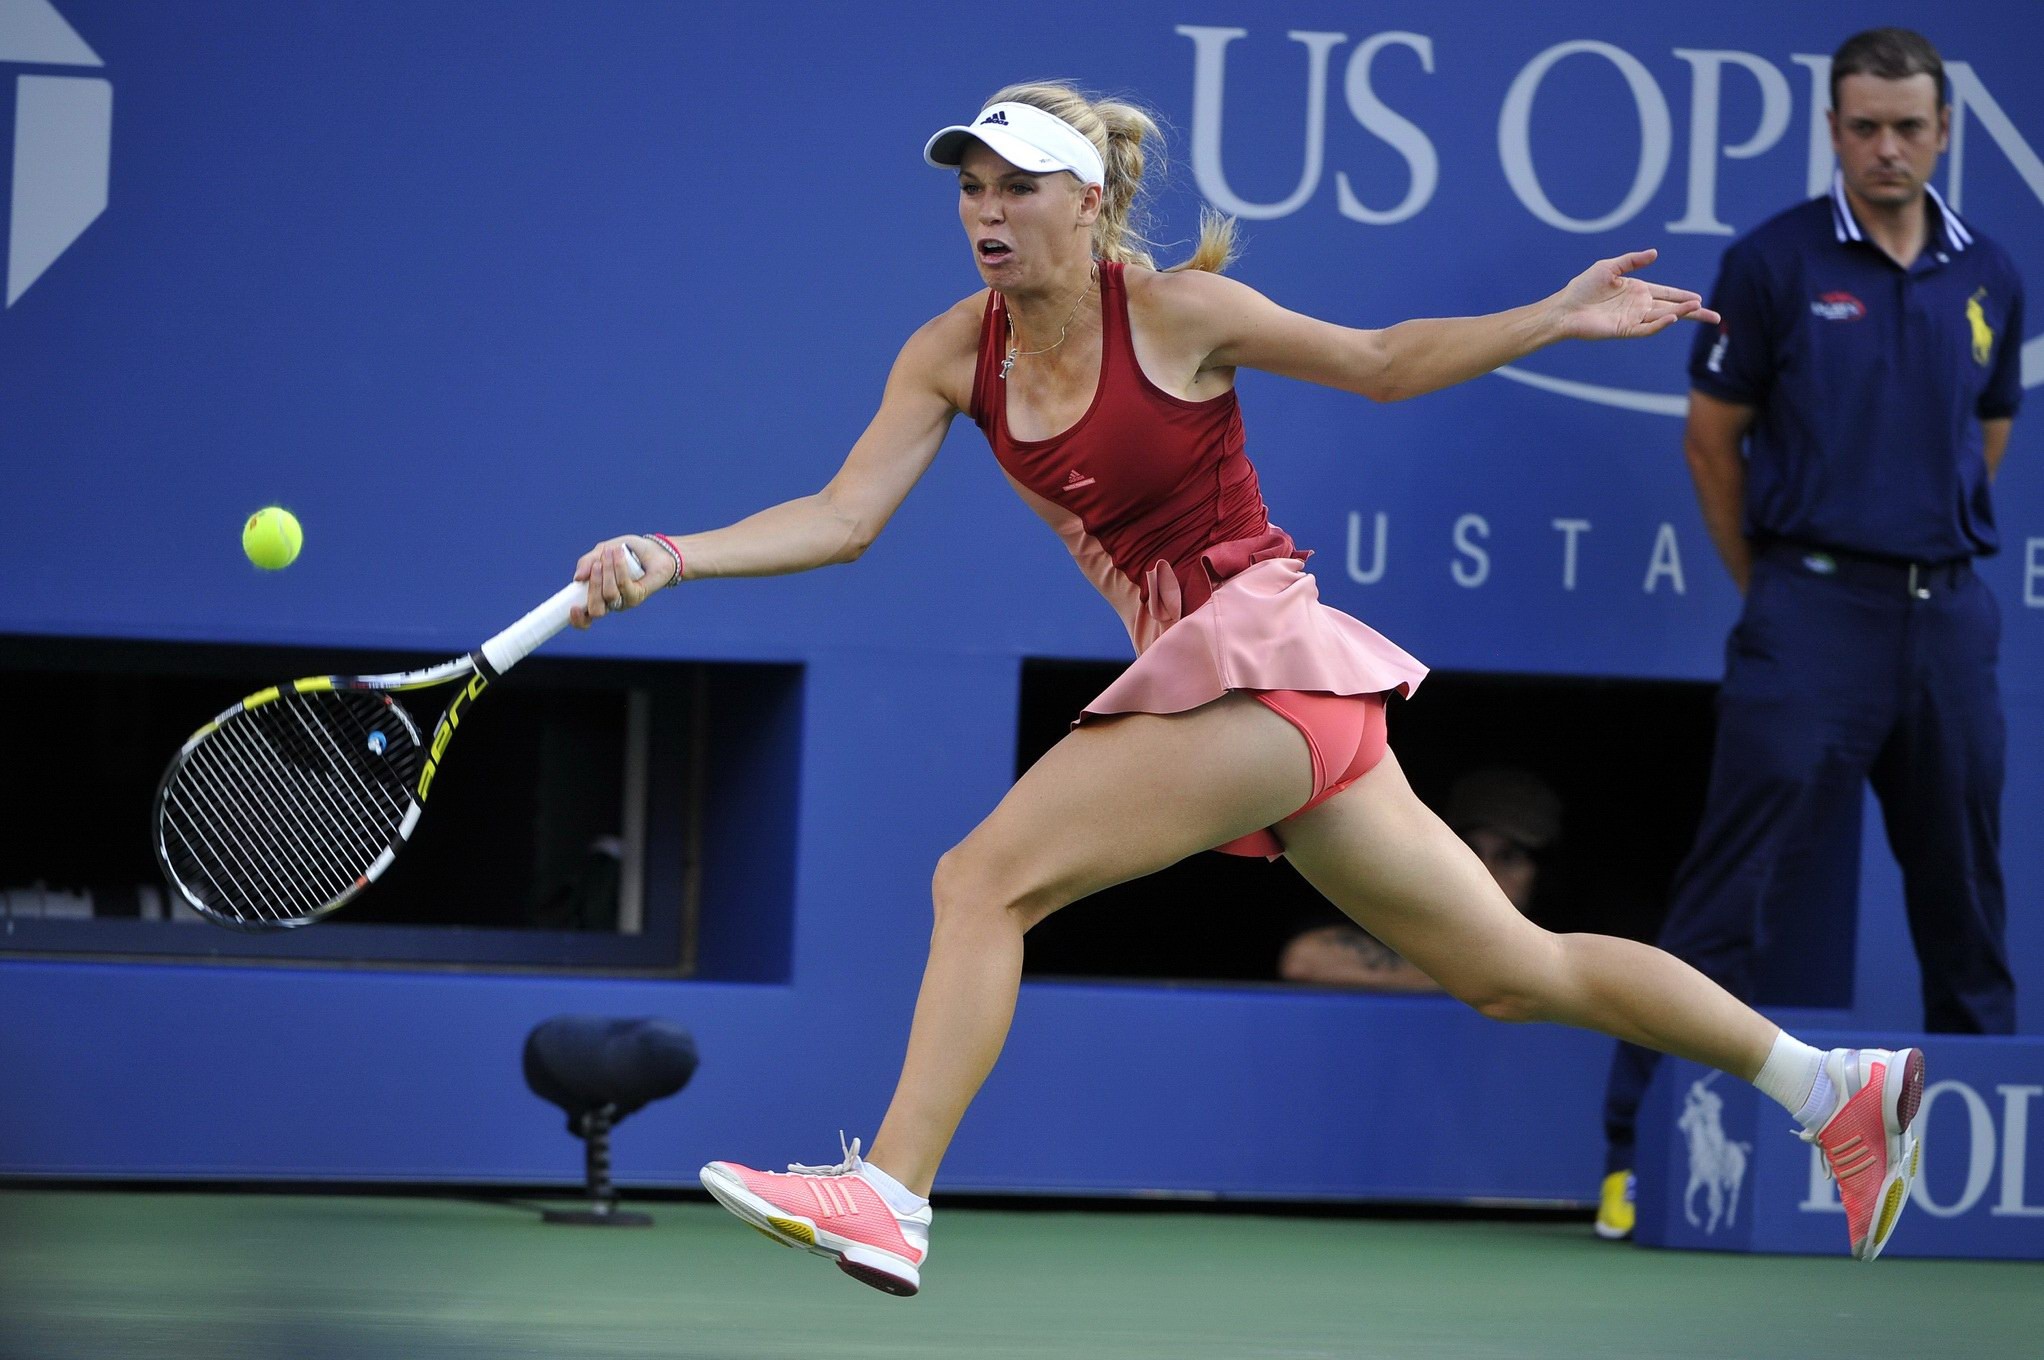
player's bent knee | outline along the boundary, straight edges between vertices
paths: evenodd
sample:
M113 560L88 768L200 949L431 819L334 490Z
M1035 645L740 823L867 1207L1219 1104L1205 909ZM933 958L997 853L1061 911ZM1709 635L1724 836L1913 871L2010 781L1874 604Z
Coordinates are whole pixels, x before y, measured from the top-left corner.
M931 884L932 905L936 923L940 927L949 924L971 909L980 898L972 889L972 873L968 859L959 847L954 847L939 857L933 872Z
M1488 1018L1516 1024L1561 1018L1572 1005L1573 987L1568 948L1563 937L1528 925L1509 949L1500 951L1504 957L1480 977L1443 980L1451 993Z
M1535 969L1518 968L1473 979L1455 979L1445 984L1452 995L1488 1018L1508 1023L1528 1023L1552 1018L1555 1012L1552 989L1543 985L1544 975Z
M962 843L941 855L932 876L932 900L937 930L998 924L1026 930L1065 903L1055 892L994 869L984 857Z
M1508 988L1495 988L1460 998L1487 1018L1508 1023L1527 1023L1543 1019L1546 1013L1532 994Z

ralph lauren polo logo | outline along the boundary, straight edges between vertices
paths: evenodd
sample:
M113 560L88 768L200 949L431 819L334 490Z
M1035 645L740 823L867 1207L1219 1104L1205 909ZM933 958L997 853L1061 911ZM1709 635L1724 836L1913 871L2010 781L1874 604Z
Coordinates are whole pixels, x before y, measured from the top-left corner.
M1995 338L1994 332L1987 321L1982 303L1987 295L1983 286L1964 305L1972 336L1972 353L1976 363L1984 368L1989 363Z

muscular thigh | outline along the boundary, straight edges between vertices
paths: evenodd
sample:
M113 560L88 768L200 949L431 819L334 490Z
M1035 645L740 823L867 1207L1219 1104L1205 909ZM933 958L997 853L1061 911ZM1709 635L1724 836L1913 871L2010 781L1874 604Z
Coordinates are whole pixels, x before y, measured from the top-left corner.
M955 862L1038 919L1064 903L1150 872L1278 821L1299 806L1311 793L1311 764L1304 741L1289 723L1245 694L1232 694L1200 708L1177 715L1132 714L1076 728L1026 772L989 816L951 853Z
M1335 906L1452 992L1482 991L1507 965L1514 973L1541 962L1554 937L1530 923L1506 898L1476 855L1412 792L1394 756L1388 754L1378 766L1336 798L1285 823L1286 858Z

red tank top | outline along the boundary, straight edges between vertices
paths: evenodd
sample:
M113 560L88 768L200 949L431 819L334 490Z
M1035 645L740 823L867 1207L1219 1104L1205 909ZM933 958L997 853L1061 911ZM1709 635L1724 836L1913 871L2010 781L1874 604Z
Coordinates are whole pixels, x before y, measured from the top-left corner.
M1148 606L1153 568L1166 562L1178 580L1185 613L1204 603L1215 585L1260 560L1308 556L1269 521L1256 474L1246 456L1238 400L1233 390L1197 403L1166 394L1143 374L1134 350L1122 264L1102 261L1100 271L1103 342L1098 385L1090 407L1071 428L1047 440L1019 440L1008 431L1001 367L1009 342L1005 305L999 292L991 293L984 313L970 414L988 438L997 461L1044 517L1060 530L1096 586L1114 600L1127 587L1101 578L1104 565L1087 559L1099 549Z

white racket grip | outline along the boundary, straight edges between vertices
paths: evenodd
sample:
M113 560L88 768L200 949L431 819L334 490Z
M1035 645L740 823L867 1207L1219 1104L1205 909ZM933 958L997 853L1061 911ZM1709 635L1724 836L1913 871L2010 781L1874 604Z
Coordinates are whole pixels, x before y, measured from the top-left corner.
M510 669L569 625L571 609L587 600L587 582L571 582L510 626L484 642L479 650L490 667L499 674ZM643 577L645 570L636 555L628 547L624 550L628 576L635 581Z

